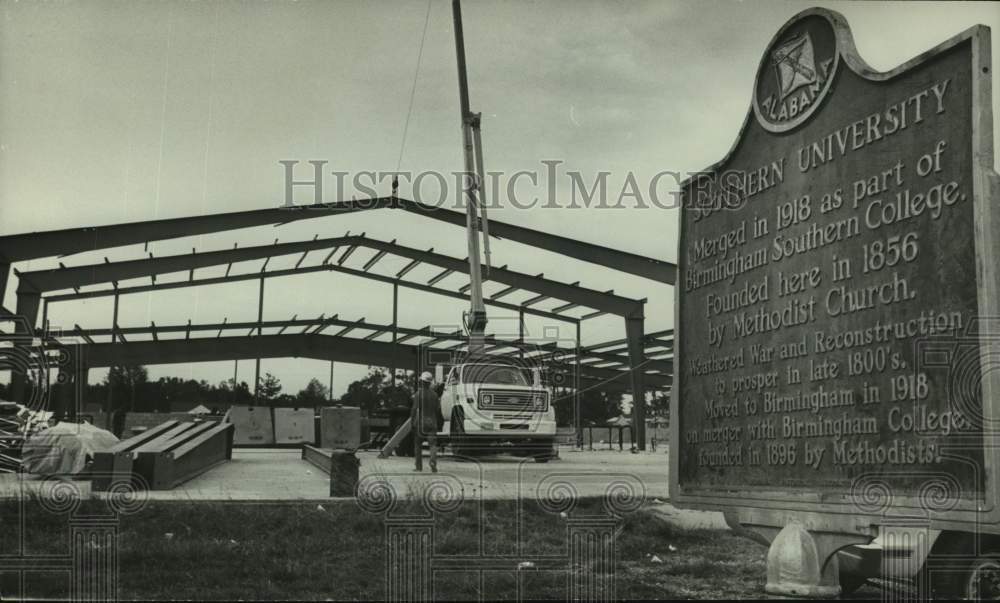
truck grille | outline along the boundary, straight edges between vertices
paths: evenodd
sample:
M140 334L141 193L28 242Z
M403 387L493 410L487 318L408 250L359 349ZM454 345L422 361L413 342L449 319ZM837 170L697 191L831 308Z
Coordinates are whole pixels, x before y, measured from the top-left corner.
M479 392L478 409L486 411L503 410L529 412L547 412L548 397L545 392L518 391L504 390L482 390ZM538 407L534 406L533 399L539 396L543 397L543 404Z

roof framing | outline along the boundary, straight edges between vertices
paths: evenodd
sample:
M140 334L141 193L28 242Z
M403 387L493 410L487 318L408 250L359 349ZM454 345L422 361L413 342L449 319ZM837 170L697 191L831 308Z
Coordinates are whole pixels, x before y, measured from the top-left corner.
M429 251L425 251L358 235L233 249L76 266L19 273L18 293L39 293L135 278L192 270L211 266L305 252L310 250L349 245L349 249L364 247L467 274L469 269L464 260ZM551 280L503 268L493 268L491 272L491 280L536 293L540 296L556 298L626 317L641 317L644 300L636 300L571 284ZM357 271L361 274L370 274L364 271Z
M427 218L465 228L467 219L464 213L396 197L379 197L367 199L314 205L283 207L176 218L18 234L0 237L0 256L6 264L56 255L63 256L83 252L167 239L225 231L269 224L279 225L301 220L382 208L395 208ZM672 263L507 223L494 219L489 222L491 236L543 249L670 285L676 282L677 266Z

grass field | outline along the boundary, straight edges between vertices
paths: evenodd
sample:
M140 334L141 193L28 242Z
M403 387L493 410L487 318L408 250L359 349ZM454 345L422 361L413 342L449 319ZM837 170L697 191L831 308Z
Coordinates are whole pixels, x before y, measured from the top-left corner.
M210 600L231 599L382 600L386 599L386 524L384 516L360 509L353 501L321 504L183 503L149 503L136 513L122 516L118 525L119 598ZM765 550L762 546L724 531L679 530L645 509L630 513L618 521L617 562L604 566L598 558L572 567L567 560L567 523L585 516L607 516L599 500L584 500L568 516L542 508L535 502L493 501L480 505L468 502L433 518L433 557L462 556L469 563L487 555L483 580L471 570L438 571L433 578L433 598L447 600L516 598L519 580L521 598L569 599L568 580L596 575L607 584L612 575L617 599L756 598L764 596ZM25 506L25 555L66 555L69 550L69 513L55 514L32 501ZM26 573L23 597L65 598L69 595L69 573ZM0 501L0 555L16 553L19 538L17 501ZM0 560L0 585L6 598L16 596L17 574L4 571ZM105 506L102 502L88 501L74 512L77 516ZM421 512L414 502L395 510L393 517ZM532 568L517 568L528 557L539 562ZM538 560L548 554L556 561Z

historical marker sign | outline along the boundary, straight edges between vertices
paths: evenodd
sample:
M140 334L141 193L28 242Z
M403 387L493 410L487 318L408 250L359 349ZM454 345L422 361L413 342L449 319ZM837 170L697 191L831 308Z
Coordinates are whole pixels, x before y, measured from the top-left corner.
M974 516L965 512L994 499L984 488L995 488L995 467L983 452L983 434L991 432L997 371L985 351L991 331L1000 341L1000 321L982 320L997 315L997 224L988 194L994 178L990 95L989 30L976 27L888 73L875 72L858 57L847 25L837 13L814 8L795 17L775 36L759 65L750 114L727 158L684 183L679 261L676 370L672 446L672 498L689 507L802 510L875 515L910 508L961 521Z

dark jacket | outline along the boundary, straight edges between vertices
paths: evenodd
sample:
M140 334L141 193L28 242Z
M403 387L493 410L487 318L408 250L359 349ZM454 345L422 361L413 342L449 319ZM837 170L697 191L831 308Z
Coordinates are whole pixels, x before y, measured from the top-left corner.
M411 415L414 419L414 423L420 426L420 431L423 435L436 433L438 429L438 417L440 413L440 399L433 389L422 384L414 396L414 402Z

